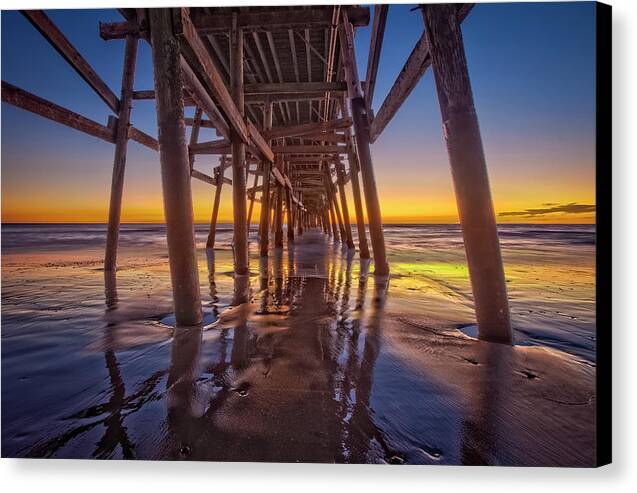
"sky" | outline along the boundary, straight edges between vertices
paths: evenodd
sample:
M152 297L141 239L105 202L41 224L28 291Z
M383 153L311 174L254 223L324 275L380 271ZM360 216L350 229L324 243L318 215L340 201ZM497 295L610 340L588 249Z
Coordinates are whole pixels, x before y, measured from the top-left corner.
M476 109L478 114L498 223L595 223L595 10L593 2L570 3L477 4L463 24L462 29ZM1 133L2 222L107 222L114 146L2 102ZM430 69L371 148L384 223L457 223L458 219L449 164L443 140L440 113L432 73ZM110 112L104 103L18 12L2 11L1 79L104 124ZM115 10L51 10L46 12L117 95L120 91L124 41L101 41L97 23L122 20ZM130 141L125 176L122 222L163 222L163 210L158 154ZM410 5L390 5L373 105L377 112L423 30L422 15ZM192 180L193 202L196 222L209 222L215 188L198 180ZM150 101L135 101L131 123L151 135L157 135L154 104ZM136 91L154 87L149 45L140 42L135 87ZM359 72L364 78L372 26L356 30L356 49ZM230 187L223 192L219 220L226 223L233 220ZM198 159L194 167L208 173L216 163L210 156ZM200 140L211 140L212 134L202 133Z

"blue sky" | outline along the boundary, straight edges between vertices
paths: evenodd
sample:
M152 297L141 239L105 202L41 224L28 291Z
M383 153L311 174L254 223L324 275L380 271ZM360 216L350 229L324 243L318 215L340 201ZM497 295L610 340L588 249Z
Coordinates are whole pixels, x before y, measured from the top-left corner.
M564 3L477 4L462 26L476 106L478 112L496 206L499 211L550 203L594 201L595 69L594 3L590 2ZM19 209L27 196L33 195L32 207L92 211L97 217L107 209L114 146L2 103L2 169L3 219L11 211ZM441 135L441 121L432 74L429 70L372 149L381 198L390 216L403 205L405 217L454 216L455 209L448 163ZM106 106L20 14L12 11L2 11L2 79L105 124L109 112ZM124 41L105 42L98 37L98 21L114 21L122 19L115 10L55 10L46 12L114 91L119 94ZM373 107L377 110L423 30L422 15L410 5L394 5L390 7ZM161 207L161 192L157 155L132 142L126 174L124 216L132 218L146 207ZM151 102L136 102L132 118L135 125L148 133L156 135L154 106ZM141 42L135 89L153 88L149 46ZM211 203L211 190L205 184L193 183L198 219L204 221ZM360 74L364 76L371 29L361 28L355 37ZM230 198L225 195L222 210L229 209ZM213 165L201 163L202 171Z

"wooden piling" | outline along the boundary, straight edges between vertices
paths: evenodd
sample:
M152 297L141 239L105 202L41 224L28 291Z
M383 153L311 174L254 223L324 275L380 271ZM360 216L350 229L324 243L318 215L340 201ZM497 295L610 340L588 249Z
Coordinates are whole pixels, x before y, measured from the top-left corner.
M255 174L255 176L253 184L253 190L250 194L250 203L248 211L247 220L247 227L248 233L250 230L250 225L252 217L253 210L256 193L256 188L258 185L259 174Z
M347 13L344 9L342 13L343 21L339 26L340 42L348 88L353 120L364 194L375 266L375 275L389 275L389 267L387 262L380 206L371 156L370 145L369 117L366 103L364 99L357 69L353 41L353 30L348 18Z
M245 168L246 146L240 135L233 129L231 130L232 165L233 177L232 181L233 199L234 234L234 269L236 275L247 275L249 270L247 226L246 199L246 175ZM230 54L232 98L241 116L244 117L245 110L244 99L244 76L243 65L244 61L243 46L243 31L234 24L230 34Z
M467 66L459 20L457 6L452 4L423 5L423 15L442 116L444 133L451 168L473 292L480 339L499 342L510 343L512 336L507 291L486 164Z
M284 192L283 187L277 184L276 189L275 214L274 218L275 230L275 247L279 248L283 247L283 228L282 230L283 222L283 194Z
M351 133L351 129L347 128L345 131L348 147L348 158L350 170L350 176L356 216L356 221L359 244L359 255L361 259L369 259L370 255L367 238L360 185L358 174L360 169L358 156ZM349 118L349 109L345 101L341 100L341 109L343 118Z
M288 246L294 242L294 229L293 208L292 201L290 196L290 192L286 187L285 192L286 209L287 225L287 236Z
M173 32L171 9L149 9L156 101L162 183L168 249L176 323L183 326L196 325L202 321L202 314L194 229L188 149L186 143L183 103L183 83L181 75L181 51Z
M267 257L269 248L270 200L270 177L271 165L268 160L262 161L263 175L263 188L261 204L261 211L259 231L260 243L260 253L261 257ZM266 101L264 105L264 121L263 126L266 131L272 128L273 112L273 107L272 102Z
M348 208L345 187L344 173L341 163L337 162L335 164L340 200L342 211L342 217L346 235L346 240L348 248L355 251L355 246L353 240Z
M340 238L340 234L335 216L333 204L330 197L329 198L329 194L327 198L331 225L334 241L338 241Z
M121 94L116 131L113 172L109 208L109 213L105 256L104 271L115 271L116 267L119 227L120 225L125 167L126 161L128 137L136 61L137 55L138 37L129 34L126 38Z
M215 169L215 174L214 178L216 183L213 207L208 237L206 247L208 249L214 249L216 236L216 230L220 200L223 183L223 175L225 168L225 163L226 157L222 156L222 162L219 167Z

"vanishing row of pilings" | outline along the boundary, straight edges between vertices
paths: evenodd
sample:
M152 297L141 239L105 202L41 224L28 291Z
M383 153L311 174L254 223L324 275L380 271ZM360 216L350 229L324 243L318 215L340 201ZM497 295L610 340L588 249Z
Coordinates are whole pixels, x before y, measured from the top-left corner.
M182 326L198 325L203 320L194 229L191 176L216 185L208 246L213 249L224 167L231 166L234 228L234 269L236 276L249 276L248 233L256 192L257 176L250 196L247 190L247 142L262 156L260 167L263 178L259 227L261 257L269 255L269 230L274 229L275 248L283 245L283 203L287 212L288 241L293 241L295 226L300 234L304 227L320 227L353 249L354 245L345 190L345 174L339 159L326 159L321 167L325 182L324 203L305 206L302 192L292 196L291 189L281 184L285 158L272 150L269 143L246 117L244 77L244 34L234 12L229 30L229 91L213 64L208 63L207 54L187 9L137 9L134 21L111 26L110 39L126 39L121 93L119 100L42 11L25 11L25 15L118 116L108 128L4 82L2 100L116 144L115 150L104 270L115 272L127 146L129 138L159 151L168 251L176 320ZM484 153L471 88L460 25L472 6L451 4L421 5L425 30L414 52L424 56L409 59L406 66L417 71L410 81L411 89L430 64L433 70L442 117L443 132L450 162L481 339L502 342L511 342L511 327L505 279ZM387 98L389 110L375 117L369 113L383 33L387 6L378 6L371 42L373 49L364 89L359 79L354 47L354 31L346 9L335 5L331 25L337 31L347 96L338 101L342 118L353 120L352 128L344 128L349 163L360 258L370 257L362 199L363 194L376 276L389 275L380 207L370 146L412 90L403 88L397 81ZM142 37L151 43L155 87L152 96L156 102L158 136L156 140L130 125L138 38ZM230 143L230 159L223 159L213 178L193 169L193 156L186 141L185 99L194 99L197 107L190 142L196 143L202 111ZM201 63L203 73L195 74L182 52L184 41ZM264 104L263 133L272 129L272 103ZM331 180L330 162L335 164L337 187Z

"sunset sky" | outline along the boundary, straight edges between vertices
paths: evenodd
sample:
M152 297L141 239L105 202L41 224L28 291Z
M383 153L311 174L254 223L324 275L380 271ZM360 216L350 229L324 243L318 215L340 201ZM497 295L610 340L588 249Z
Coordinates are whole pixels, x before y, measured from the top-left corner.
M500 222L550 222L589 223L595 220L595 6L591 3L546 4L477 4L462 26L478 117L480 122L496 211ZM106 222L114 146L2 102L2 222ZM440 114L432 74L429 70L372 149L383 214L385 223L450 223L458 221L449 165L442 138ZM20 14L2 11L2 79L105 124L110 110ZM115 10L46 11L117 95L120 91L124 41L105 42L98 37L98 22L122 20ZM156 153L131 141L127 160L122 222L163 222L159 159ZM390 6L373 108L378 109L423 30L422 16L409 5ZM195 179L192 183L195 217L198 222L209 221L214 188ZM157 135L153 101L135 101L132 124L152 135ZM141 41L135 90L153 88L149 46ZM356 45L360 73L364 75L371 27L357 30ZM230 187L223 190L220 221L230 221L232 216ZM202 155L194 167L209 173L217 161ZM209 140L212 134L203 133L200 139Z

